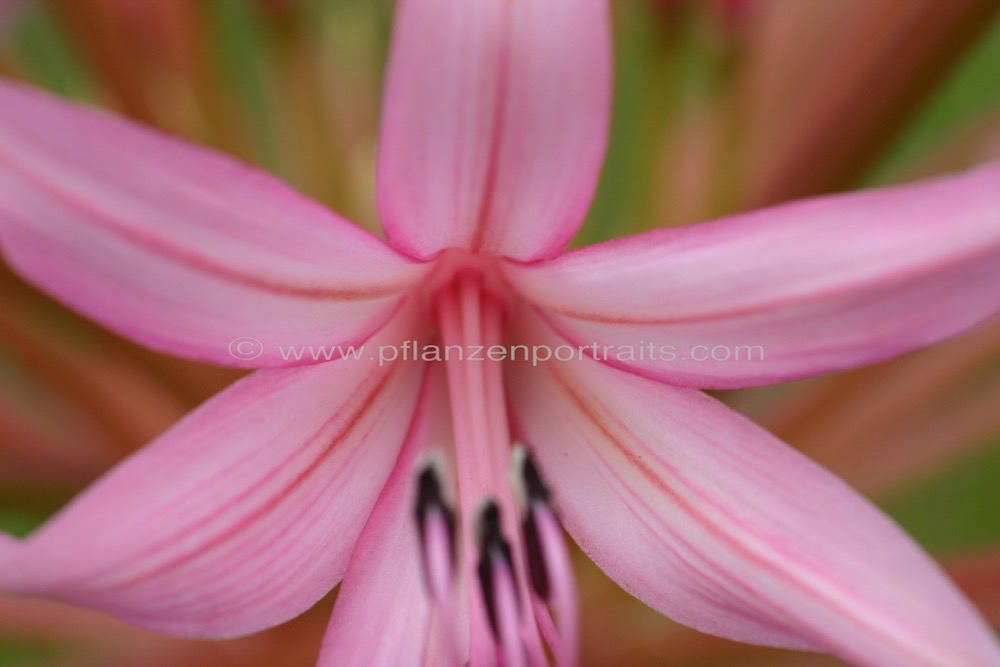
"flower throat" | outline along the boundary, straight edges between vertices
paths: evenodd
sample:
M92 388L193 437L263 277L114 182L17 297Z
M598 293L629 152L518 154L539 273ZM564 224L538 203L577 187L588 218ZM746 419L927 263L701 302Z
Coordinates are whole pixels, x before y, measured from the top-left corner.
M439 621L441 638L454 664L462 664L459 618L468 618L468 664L472 667L499 665L506 667L535 667L552 663L564 667L577 664L578 608L570 561L547 487L526 448L512 446L502 362L449 354L445 362L455 446L450 456L457 477L458 509L453 508L447 498L444 466L432 461L418 471L416 510L426 585ZM461 270L436 293L433 302L444 349L484 349L503 344L504 300L485 286L479 273ZM465 595L469 616L459 613L461 593Z

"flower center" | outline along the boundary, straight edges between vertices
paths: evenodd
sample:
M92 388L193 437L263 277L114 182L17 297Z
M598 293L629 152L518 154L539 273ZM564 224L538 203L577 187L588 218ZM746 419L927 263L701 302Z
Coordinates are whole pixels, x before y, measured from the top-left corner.
M459 266L433 298L444 353L455 445L450 455L457 477L458 509L453 509L446 498L443 465L428 465L419 472L416 512L427 588L441 622L437 624L454 657L466 653L458 618L468 618L468 664L472 667L499 665L511 667L548 665L550 654L557 666L576 664L578 632L578 611L571 567L562 534L550 502L550 494L526 449L513 447L507 410L503 365L482 352L503 344L504 304L479 270ZM459 614L458 591L465 591L469 615ZM456 532L460 535L460 555L455 545Z

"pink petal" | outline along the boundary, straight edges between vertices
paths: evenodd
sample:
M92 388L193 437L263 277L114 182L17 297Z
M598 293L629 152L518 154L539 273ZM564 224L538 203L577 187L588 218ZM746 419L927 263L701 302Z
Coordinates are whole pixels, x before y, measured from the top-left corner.
M103 610L138 625L175 634L205 637L233 636L255 631L293 618L328 592L343 575L353 546L394 463L415 405L421 366L410 362L380 368L376 362L345 360L299 368L260 370L213 398L157 440L114 469L15 549L0 549L0 590L50 597Z
M392 667L447 666L445 646L442 642L441 619L433 614L421 564L418 531L413 511L417 493L415 482L420 456L433 448L448 446L452 437L443 373L433 373L426 379L416 416L398 461L357 543L340 589L319 662L318 667Z
M605 0L476 0L402 0L397 15L386 91L379 163L379 205L390 244L413 256L426 258L450 246L526 260L549 256L559 251L572 237L589 207L606 145L610 106L611 59L608 8Z
M816 649L834 653L854 664L887 667L942 666L984 667L1000 665L1000 652L990 630L939 569L899 528L842 482L733 411L698 391L670 386L586 360L514 367L510 376L514 415L552 484L566 527L590 557L624 588L660 612L703 631L747 642ZM536 328L530 335L551 345L559 342Z
M26 278L76 310L122 334L158 350L226 365L279 366L310 362L283 357L278 345L347 344L363 341L395 312L402 294L424 271L357 227L293 192L274 178L222 156L99 112L85 109L23 87L0 82L0 245L10 264ZM231 352L231 341L245 339Z
M549 264L507 267L508 278L527 298L548 311L549 321L577 346L597 345L597 358L644 375L681 385L727 387L766 384L881 360L959 333L1000 311L1000 162L956 176L887 189L813 199L685 228L666 229L573 252Z

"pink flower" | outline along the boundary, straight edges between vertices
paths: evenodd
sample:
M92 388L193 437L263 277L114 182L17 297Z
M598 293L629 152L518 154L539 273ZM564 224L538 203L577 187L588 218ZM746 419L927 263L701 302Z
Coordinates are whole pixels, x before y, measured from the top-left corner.
M1000 653L990 631L933 562L881 513L831 475L696 388L740 387L783 381L887 358L971 328L1000 308L1000 164L916 185L804 201L687 228L661 230L560 255L587 210L602 161L608 123L611 58L605 0L402 0L389 71L379 165L379 200L388 246L256 170L94 111L84 110L11 84L0 86L0 244L14 269L73 308L152 348L207 361L260 367L112 471L29 538L0 540L0 588L102 609L138 625L181 635L222 638L256 631L298 615L343 579L320 665L542 664L547 644L559 666L577 663L577 596L556 515L583 550L626 589L662 613L704 631L751 642L828 651L863 666L1000 666ZM585 350L568 361L412 361L397 346L410 342L485 350ZM364 345L366 352L329 361L286 354L289 347Z

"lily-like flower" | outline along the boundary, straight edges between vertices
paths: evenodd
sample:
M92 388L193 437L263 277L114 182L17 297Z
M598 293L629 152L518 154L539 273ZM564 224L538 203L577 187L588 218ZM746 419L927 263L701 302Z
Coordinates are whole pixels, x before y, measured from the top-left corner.
M991 631L930 558L887 518L837 479L697 388L732 388L784 381L884 359L956 334L995 314L1000 304L1000 164L914 185L808 200L686 228L666 229L562 254L588 208L604 155L612 69L606 0L401 0L396 17L378 164L378 197L387 245L254 169L120 120L9 83L0 86L0 243L11 266L42 289L105 326L155 349L206 361L259 368L118 466L27 539L0 538L0 588L101 609L137 625L186 636L227 637L253 632L295 617L343 580L320 659L320 665L574 665L578 657L578 604L560 523L607 575L650 606L699 630L748 642L828 651L863 666L996 667L1000 653ZM330 350L365 344L362 355L288 355L289 346ZM574 351L569 359L535 364L518 350ZM439 363L415 352L435 343L456 354ZM715 353L742 347L764 350L765 359Z

